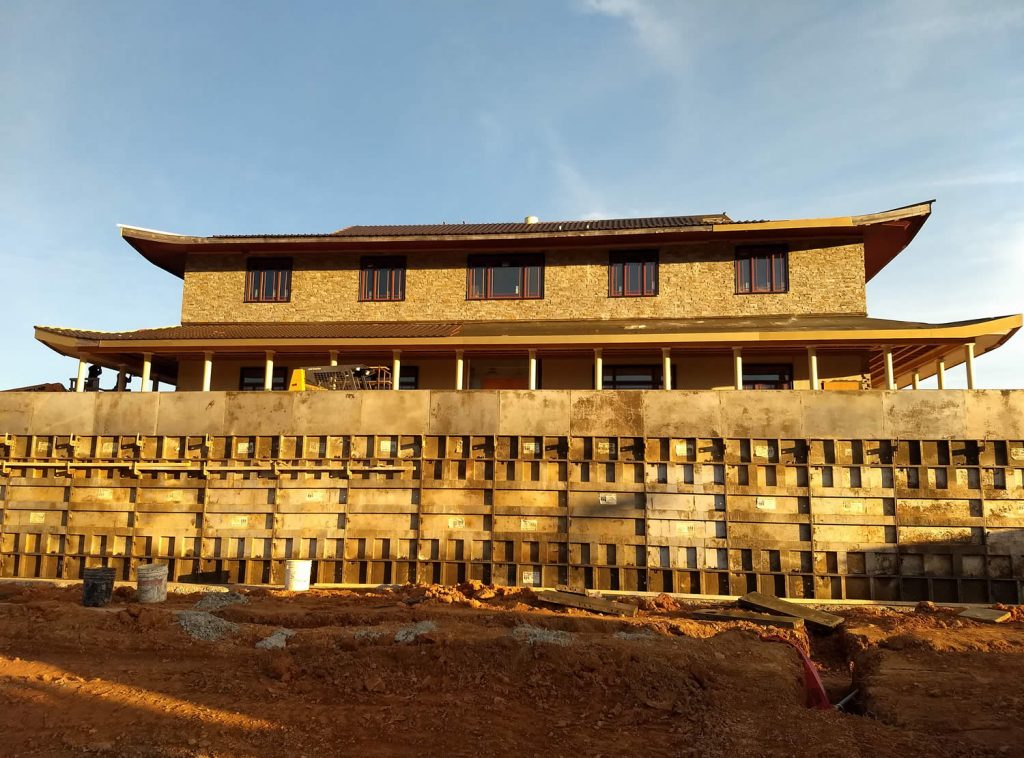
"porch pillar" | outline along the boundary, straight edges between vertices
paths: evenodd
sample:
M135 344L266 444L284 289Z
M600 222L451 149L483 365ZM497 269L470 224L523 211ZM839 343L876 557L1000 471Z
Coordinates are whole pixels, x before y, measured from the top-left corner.
M456 350L455 377L455 386L456 390L464 390L464 351L460 350Z
M329 353L329 365L334 366L338 366L338 350L330 350Z
M973 390L975 387L975 371L974 367L975 351L975 344L972 342L965 344L966 358L966 369L967 389Z
M891 390L897 389L894 376L893 357L891 348L886 347L883 351L885 371L886 389Z
M937 364L937 389L945 389L945 358L943 357L938 359Z
M274 362L274 351L265 351L265 365L264 386L263 388L266 392L272 390L273 386Z
M87 371L87 363L82 359L79 360L77 375L75 392L85 392L85 382Z
M810 389L815 390L820 390L820 385L818 371L818 363L816 349L815 347L807 347L809 366Z
M733 357L734 379L734 389L739 390L743 390L743 368L742 351L740 347L735 347L732 349Z
M537 352L534 348L528 351L529 365L529 381L528 388L531 390L537 390Z
M119 365L117 378L116 389L118 392L122 392L126 391L127 385L127 373L125 365Z
M912 375L912 388L916 390L920 388L920 375L919 371L915 370Z
M152 353L143 353L143 360L140 387L140 391L145 392L150 391L150 382L152 362Z
M401 365L401 350L393 350L392 353L393 360L392 371L392 390L399 390Z
M670 348L662 348L663 374L663 388L666 390L672 390L672 384L671 373L672 369L671 350Z
M602 349L598 348L594 350L594 385L595 389L599 390L603 389L603 354Z
M213 352L204 352L203 378L202 381L202 391L207 392L211 391L212 369Z

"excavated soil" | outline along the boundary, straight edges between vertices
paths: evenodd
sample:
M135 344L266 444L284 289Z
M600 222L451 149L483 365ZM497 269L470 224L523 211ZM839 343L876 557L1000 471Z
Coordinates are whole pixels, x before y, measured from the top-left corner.
M14 756L89 755L110 756L477 756L1018 755L1024 753L1024 622L1018 609L1013 622L996 626L956 619L955 611L927 605L914 609L830 609L846 617L844 628L830 635L795 633L743 624L701 622L686 617L695 606L663 597L637 600L642 612L629 620L544 606L530 590L480 587L406 587L393 590L288 592L239 590L239 596L202 601L202 594L172 594L164 605L138 605L131 590L118 589L110 606L98 610L80 606L81 589L0 583L0 754ZM802 666L796 650L771 635L784 635L812 653L833 702L857 688L848 712L806 709Z

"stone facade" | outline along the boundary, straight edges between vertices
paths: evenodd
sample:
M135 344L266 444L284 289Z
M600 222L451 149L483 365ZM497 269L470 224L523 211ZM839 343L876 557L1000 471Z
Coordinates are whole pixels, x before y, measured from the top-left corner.
M863 243L799 241L789 245L789 291L784 294L736 294L734 284L734 244L727 242L665 246L660 251L660 293L657 297L608 298L608 248L579 248L545 253L545 297L540 300L467 301L466 296L466 252L410 253L407 257L406 299L402 302L358 302L359 254L295 254L290 303L243 303L246 255L192 256L184 278L182 323L356 321L480 321L519 319L560 320L721 317L767 315L866 314Z

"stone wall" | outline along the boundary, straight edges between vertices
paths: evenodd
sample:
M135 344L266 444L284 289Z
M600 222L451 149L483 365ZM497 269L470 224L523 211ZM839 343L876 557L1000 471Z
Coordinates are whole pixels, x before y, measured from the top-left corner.
M244 303L245 255L193 256L185 273L182 322L319 321L439 321L452 320L673 318L866 312L863 245L801 241L790 245L790 288L787 294L736 295L734 289L734 247L726 242L666 246L661 249L660 295L647 298L608 298L608 252L605 248L547 251L544 300L502 301L466 301L466 252L409 253L405 302L367 303L358 302L359 253L295 255L290 303Z
M457 582L471 578L496 583L735 595L753 589L793 597L1017 603L1024 599L1024 391L925 391L892 392L748 392L440 391L304 393L0 394L0 576L77 579L86 566L111 565L127 580L140 562L166 562L175 580L280 583L286 559L310 558L320 583Z

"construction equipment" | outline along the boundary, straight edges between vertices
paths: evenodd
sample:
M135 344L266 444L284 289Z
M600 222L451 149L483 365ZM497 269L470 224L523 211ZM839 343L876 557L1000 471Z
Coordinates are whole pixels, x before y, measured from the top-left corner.
M292 371L288 391L325 390L379 390L392 388L392 374L389 368L381 366L368 366L353 364L299 368Z

